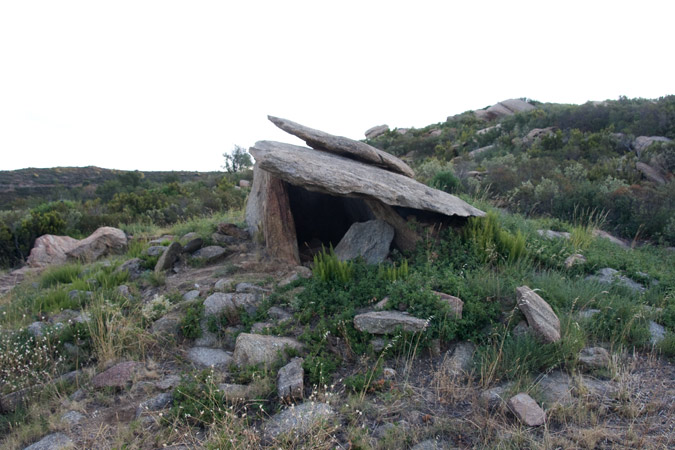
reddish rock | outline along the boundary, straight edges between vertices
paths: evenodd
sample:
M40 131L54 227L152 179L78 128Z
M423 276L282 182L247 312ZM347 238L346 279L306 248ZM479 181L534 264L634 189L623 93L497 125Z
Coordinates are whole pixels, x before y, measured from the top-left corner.
M45 267L49 265L66 263L67 257L67 252L74 248L78 244L79 240L66 236L44 235L37 238L28 258L26 263L31 267L36 268Z
M520 393L508 400L508 407L519 420L524 424L528 426L539 426L544 424L546 420L546 415L542 408L526 393Z
M103 372L96 375L92 380L92 385L96 388L110 387L117 388L123 388L132 382L136 375L142 367L141 363L133 361L127 361L125 362L119 363Z
M126 249L128 243L126 235L122 230L112 227L101 227L88 237L78 242L76 246L66 252L69 259L74 259L86 262L92 262L104 256L123 253Z
M459 298L451 295L440 292L433 291L438 297L439 295L440 300L448 305L455 314L457 319L462 319L462 314L463 306L464 302Z

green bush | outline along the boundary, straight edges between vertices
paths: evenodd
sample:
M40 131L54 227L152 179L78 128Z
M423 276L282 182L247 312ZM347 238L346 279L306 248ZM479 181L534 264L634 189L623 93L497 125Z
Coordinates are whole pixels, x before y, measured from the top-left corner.
M430 185L435 188L449 193L454 193L459 192L461 185L460 181L452 172L448 171L444 171L436 174L431 180Z
M188 339L196 339L202 336L202 331L200 323L204 307L202 302L194 303L188 306L180 323L180 331L183 336Z
M312 269L314 276L325 282L334 281L338 281L343 283L347 283L351 280L353 273L353 265L351 261L340 261L331 246L327 252L323 247L321 252L314 256L314 263Z

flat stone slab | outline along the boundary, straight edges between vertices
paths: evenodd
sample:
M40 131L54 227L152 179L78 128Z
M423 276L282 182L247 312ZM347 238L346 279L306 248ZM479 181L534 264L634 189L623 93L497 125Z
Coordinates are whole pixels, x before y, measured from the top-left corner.
M425 330L427 326L427 321L400 312L392 311L375 311L356 315L354 318L354 325L357 330L373 334L390 334L395 332L396 328L400 327L407 332L417 332Z
M279 398L287 401L296 400L300 400L303 398L304 390L304 370L302 366L304 360L301 358L293 358L288 364L279 370L277 380L277 389Z
M470 217L475 216L485 216L484 212L472 206L455 196L429 187L406 176L368 165L340 156L314 150L304 147L270 141L258 141L249 151L255 158L259 168L291 184L312 191L333 195L350 197L373 198L391 206L399 206L428 211L450 216Z
M605 368L609 367L611 360L609 352L605 349L601 347L589 347L581 350L578 359L579 363L583 368L590 369Z
M132 361L125 361L117 364L93 377L92 381L92 385L96 388L108 387L123 388L133 381L134 377L143 366L143 363Z
M558 318L548 303L527 286L522 286L517 288L517 304L519 308L525 315L529 326L534 331L535 335L544 341L549 343L556 342L561 339L560 330L560 323Z
M197 366L207 368L212 367L220 369L226 369L232 361L233 359L231 354L221 349L202 347L194 347L188 350L188 359Z
M208 297L204 302L204 312L205 316L223 314L227 312L235 312L240 308L242 308L250 314L255 313L260 303L258 295L249 293L226 293L216 292Z
M225 256L228 250L220 246L208 246L200 249L193 253L192 256L194 258L203 260L208 263L215 262L219 260Z
M313 129L291 121L286 119L268 116L268 119L281 129L305 141L307 145L315 149L350 157L395 172L405 175L409 177L414 177L414 171L400 159L390 154L362 142L339 136L332 135L319 130Z
M507 404L509 408L522 423L528 426L539 426L544 424L546 420L546 415L543 409L526 393L520 393L510 399Z

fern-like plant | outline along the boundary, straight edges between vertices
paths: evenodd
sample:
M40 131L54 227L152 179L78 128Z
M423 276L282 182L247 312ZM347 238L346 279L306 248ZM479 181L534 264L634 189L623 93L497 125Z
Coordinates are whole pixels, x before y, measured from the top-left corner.
M336 280L345 283L349 282L352 278L353 272L353 264L349 261L340 261L334 252L332 244L327 252L324 246L321 252L314 256L313 273L315 277L325 282Z

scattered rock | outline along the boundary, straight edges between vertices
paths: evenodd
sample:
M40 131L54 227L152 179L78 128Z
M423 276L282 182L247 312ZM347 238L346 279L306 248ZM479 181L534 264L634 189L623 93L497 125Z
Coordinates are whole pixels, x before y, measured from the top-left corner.
M67 251L71 250L79 241L68 236L57 236L48 234L41 236L36 239L33 247L27 259L27 265L34 268L45 267L54 264L64 264L67 260Z
M354 318L354 325L357 330L373 334L389 334L394 333L397 327L401 327L402 331L413 332L424 331L428 324L426 320L420 319L400 312L390 311L375 311L356 315Z
M117 364L93 377L92 381L92 385L96 388L110 387L117 388L124 388L131 384L136 376L143 366L140 362L130 361L125 361Z
M62 415L60 421L71 427L77 425L86 418L84 415L76 411L71 410Z
M215 232L211 235L211 239L217 244L220 245L230 245L235 244L237 240L233 236L229 236L221 233Z
M377 264L383 261L388 256L391 243L394 237L394 228L387 223L381 220L372 220L367 222L353 223L347 232L335 248L335 255L342 261L354 259L360 256L369 264Z
M231 223L220 223L217 227L217 231L222 234L230 236L240 240L245 240L249 238L249 235L247 231L239 227L235 224Z
M329 421L335 417L335 412L328 404L322 403L309 402L298 405L293 405L272 417L264 424L264 435L267 440L275 439L281 435L287 433L294 436L301 436L307 433L319 423Z
M183 294L182 299L185 301L191 301L196 299L200 297L200 291L198 290L191 290Z
M244 293L255 294L259 296L271 294L269 293L273 292L269 289L249 283L244 282L236 284L235 291L238 293Z
M228 313L233 314L238 313L238 309L242 308L250 314L255 313L260 303L259 297L255 294L245 293L226 293L216 292L208 297L204 302L204 316L216 315L216 316Z
M164 245L168 244L172 241L174 240L175 236L171 235L164 235L156 239L150 240L147 244L151 246L156 245Z
M668 181L667 174L662 173L661 171L645 163L637 162L636 167L648 180L653 182L657 184L666 184Z
M588 310L583 310L579 312L579 316L584 319L588 319L601 312L601 310L597 309L586 309Z
M666 332L665 328L661 325L653 321L649 321L649 331L651 336L650 340L653 345L658 344L665 338Z
M188 350L187 358L194 364L199 367L208 368L212 367L218 369L226 369L232 361L232 354L221 349L202 347L193 347Z
M626 241L622 239L616 237L602 230L596 229L592 230L592 235L599 238L607 239L611 242L627 250L631 248L630 244Z
M567 232L563 232L550 230L537 230L537 233L541 236L545 237L549 239L570 239L571 237L571 233Z
M452 348L446 352L442 365L442 369L444 373L452 377L463 377L468 375L471 369L473 358L476 348L474 344L467 341L459 342L452 346Z
M574 401L571 393L572 387L571 388L572 381L569 375L559 370L555 370L550 373L542 376L538 383L541 389L543 399L546 406L553 406L557 404L562 405L569 405Z
M196 259L201 260L208 264L216 262L225 257L227 252L225 248L215 245L200 248L191 256Z
M172 268L174 263L177 261L182 251L182 247L180 243L176 242L172 242L169 246L159 258L154 269L155 273L159 273Z
M182 253L193 253L201 248L204 242L202 238L200 237L195 237L184 243L182 251L184 252Z
M611 360L609 353L607 350L601 347L589 347L581 350L578 360L582 368L589 369L605 368L609 367Z
M530 328L525 320L521 320L513 329L511 332L514 337L518 337L523 336L529 333L530 332Z
M491 144L474 150L469 152L467 156L472 159L473 159L486 152L491 150L495 148L495 144ZM476 172L479 174L484 174L484 172ZM482 131L484 130L480 130L478 131Z
M46 323L38 321L37 321L28 325L26 329L30 334L36 337L40 337L44 335L44 330L47 325Z
M225 384L219 384L218 389L223 392L227 400L231 401L242 400L249 400L253 398L252 391L249 385L223 383Z
M376 126L372 127L365 131L364 135L365 135L366 139L373 139L389 131L389 126L387 125L378 125L380 126Z
M546 414L532 398L527 393L520 393L510 399L507 404L509 408L521 422L528 426L539 426L544 424L546 420Z
M519 308L525 315L529 326L533 331L535 335L544 341L549 343L556 342L561 339L560 330L560 323L558 318L546 301L545 301L531 289L526 286L517 287L517 304Z
M126 299L131 299L132 297L131 292L129 286L125 285L119 285L116 290L118 295Z
M644 286L625 276L619 274L619 271L611 268L602 268L594 275L587 276L586 280L596 281L603 284L618 284L628 288L636 292L642 293L646 290Z
M396 378L397 372L393 368L385 367L383 370L383 376L385 380L392 380Z
M157 335L174 336L174 337L178 335L180 328L180 323L181 319L178 315L171 313L166 315L152 323L151 328L152 334Z
M428 439L417 444L410 449L413 450L443 450L448 448L448 444L444 442L433 439Z
M614 382L607 380L600 380L588 377L584 377L580 379L580 385L587 395L604 400L610 400L616 398L619 393L619 389Z
M304 360L301 358L293 358L290 362L279 370L277 380L278 397L287 402L303 399L304 385L303 381L304 377L304 370L302 366Z
M640 136L635 139L632 146L636 153L639 158L644 150L645 150L655 142L671 142L671 139L665 137L659 136Z
M123 253L126 249L128 243L126 235L122 230L111 227L101 227L85 239L79 241L71 248L66 251L67 259L74 259L85 262L93 262L104 256Z
M179 385L181 381L181 377L177 375L172 374L167 376L161 380L156 382L155 385L160 390L164 391L175 388Z
M44 437L39 441L25 448L24 450L57 450L74 448L74 443L68 436L63 433L54 433L48 435Z
M505 402L504 397L506 393L510 388L510 384L505 384L507 385L498 386L488 389L482 392L479 397L481 404L489 409L494 409L498 407Z
M267 313L269 317L275 320L279 323L283 323L288 321L292 319L292 315L288 312L281 308L274 306L270 307Z
M454 313L456 319L462 319L462 314L463 306L464 302L459 298L451 295L439 292L433 291L436 295L440 298L441 302L446 303Z
M114 272L119 273L125 271L128 273L129 279L130 281L134 281L140 277L144 271L143 264L145 263L139 258L135 258L128 260L118 267L118 269Z
M387 344L384 338L375 338L370 341L373 351L377 353L381 351L385 348Z
M234 281L230 278L224 278L220 279L215 283L214 288L217 291L230 291L233 287L233 285Z
M164 246L151 246L149 247L143 251L144 254L150 256L158 256L162 254L166 251L168 247Z
M574 266L574 265L578 265L583 264L587 262L587 259L581 254L574 254L570 256L564 261L564 263L566 268L570 268Z
M550 136L554 134L555 127L549 127L541 129L539 128L534 128L523 138L523 142L525 145L529 145L540 139L544 137Z
M136 411L136 418L140 418L144 411L158 411L167 408L172 405L173 401L173 395L170 393L160 393L152 398L139 404L139 406Z
M382 299L383 300L378 301L374 306L373 304L373 309L377 311L385 310L389 304L390 300L388 296L387 296Z
M286 360L284 350L288 348L296 350L301 350L304 346L294 338L269 336L245 333L241 333L236 339L234 353L234 361L237 366L241 367L249 365L264 364L268 365L273 363L280 357Z

